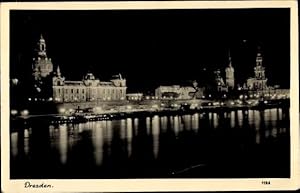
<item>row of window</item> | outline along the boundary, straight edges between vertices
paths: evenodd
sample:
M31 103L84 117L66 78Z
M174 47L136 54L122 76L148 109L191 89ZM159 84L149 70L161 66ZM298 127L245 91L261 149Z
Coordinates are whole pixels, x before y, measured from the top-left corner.
M70 89L62 88L60 89L61 88L57 89L59 94L61 94L63 92L66 94L74 94L74 93L78 94L80 93L84 94L86 91L86 89L72 89L74 88ZM103 93L106 94L112 94L117 93L118 90L120 94L124 94L123 89L103 89ZM90 92L95 93L96 93L96 89L94 89ZM101 89L100 91L98 88L98 94L100 94Z
M124 98L126 93L124 90L120 89L111 90L107 89L107 91L103 90L105 92L99 92L102 90L99 90L94 89L87 93L86 92L84 89L63 89L59 88L55 90L54 91L54 97L64 98L65 101L80 101L88 99L94 99L113 100L118 100Z

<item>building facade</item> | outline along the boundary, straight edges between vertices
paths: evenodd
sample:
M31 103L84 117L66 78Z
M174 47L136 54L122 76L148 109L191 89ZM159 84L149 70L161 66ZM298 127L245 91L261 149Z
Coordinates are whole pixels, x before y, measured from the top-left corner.
M139 101L143 100L143 93L129 93L127 94L126 95L126 99L129 101Z
M70 80L66 80L62 75L62 74L60 69L58 65L56 72L53 72L53 65L51 59L47 57L46 47L46 43L42 35L41 35L37 48L36 52L36 56L33 60L32 73L34 80L34 87L39 88L38 92L47 92L47 99L58 103L75 102L105 101L113 101L126 100L126 79L123 78L121 74L116 75L112 77L110 81L101 81L95 77L92 73L88 73L84 76L82 80L74 81ZM47 84L47 89L41 90L39 85L44 85ZM36 99L41 95L34 94L33 98ZM42 101L46 100L44 95ZM52 89L52 92L47 91Z
M53 100L57 102L78 102L101 101L111 101L126 100L126 80L122 78L120 74L115 76L109 81L101 81L95 77L92 73L88 73L84 76L83 80L78 81L74 81L66 80L61 74L58 66L56 75L53 78Z
M167 99L165 98L174 99L192 99L193 97L193 95L196 91L196 89L191 86L185 86L173 85L171 86L160 86L156 89L155 90L155 97L157 97L159 99Z

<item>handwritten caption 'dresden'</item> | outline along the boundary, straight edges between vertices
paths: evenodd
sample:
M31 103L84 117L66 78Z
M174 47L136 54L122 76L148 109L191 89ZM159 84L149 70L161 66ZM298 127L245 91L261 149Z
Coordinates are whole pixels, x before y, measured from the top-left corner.
M44 183L45 182L39 183L32 183L28 181L27 180L24 184L24 188L51 188L55 187L53 185Z

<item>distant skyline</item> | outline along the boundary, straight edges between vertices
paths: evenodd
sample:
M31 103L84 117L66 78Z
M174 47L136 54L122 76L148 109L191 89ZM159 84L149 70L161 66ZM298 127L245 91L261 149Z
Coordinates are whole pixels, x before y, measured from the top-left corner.
M276 9L253 9L185 10L123 10L79 11L11 11L10 24L10 68L11 78L17 77L22 80L26 79L25 75L31 75L32 60L36 44L42 33L46 41L48 57L52 58L55 70L58 64L64 77L70 80L80 80L86 72L93 72L95 76L101 80L108 80L112 75L120 73L127 79L128 91L133 92L142 92L153 89L160 85L187 84L193 80L197 80L200 85L207 84L213 77L213 70L220 69L224 75L224 70L228 63L228 53L230 49L237 84L241 83L254 74L255 58L258 46L260 46L264 57L264 64L269 85L278 84L285 88L289 88L290 66L290 30L289 9Z

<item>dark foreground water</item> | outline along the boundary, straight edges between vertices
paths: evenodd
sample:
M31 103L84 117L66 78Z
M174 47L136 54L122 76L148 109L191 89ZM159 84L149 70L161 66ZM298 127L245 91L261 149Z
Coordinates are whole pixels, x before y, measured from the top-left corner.
M11 179L30 178L34 179L91 178L220 178L269 177L290 177L290 142L289 109L278 109L274 108L260 111L255 110L214 113L201 113L172 116L159 116L131 118L119 120L91 122L79 124L70 124L50 125L40 120L30 124L18 126L10 135L11 139Z

